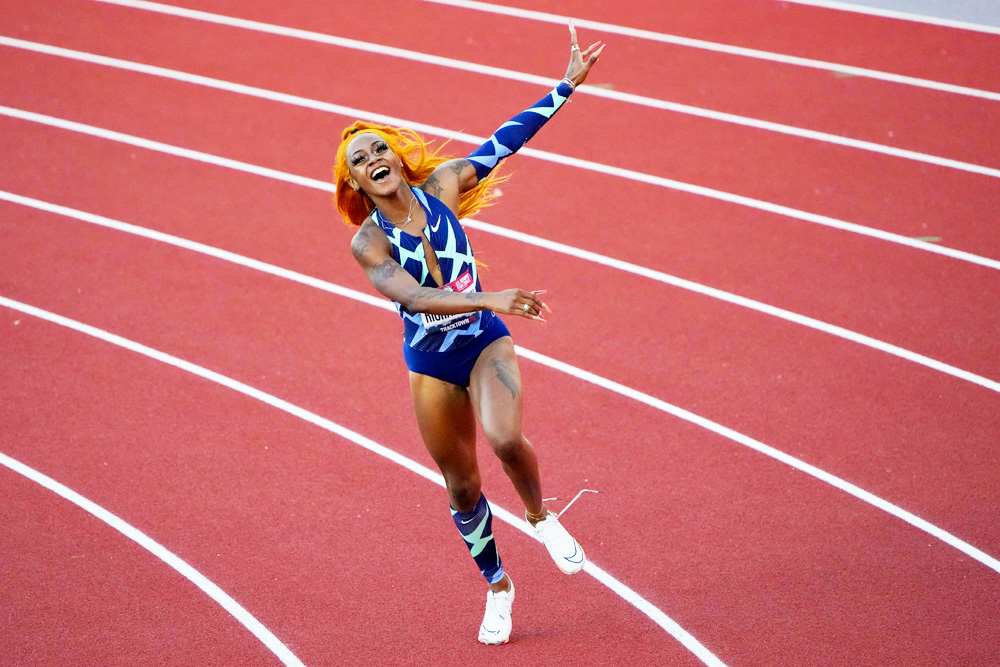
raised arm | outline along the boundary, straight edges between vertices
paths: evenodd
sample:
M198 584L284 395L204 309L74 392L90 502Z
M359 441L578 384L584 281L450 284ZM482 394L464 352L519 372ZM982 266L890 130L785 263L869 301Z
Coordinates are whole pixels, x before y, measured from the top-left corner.
M507 121L484 143L463 159L451 160L442 164L427 181L428 191L439 198L447 198L454 191L454 197L471 189L496 168L500 161L519 150L563 105L578 85L582 84L603 51L605 45L598 41L582 52L578 46L575 25L571 22L569 28L571 40L570 59L565 78L547 95L530 107Z
M541 320L541 311L548 308L535 293L517 289L511 289L500 292L472 292L462 293L422 286L392 258L391 245L383 232L370 221L365 221L352 240L352 252L372 284L381 294L398 303L410 312L446 315L488 310L503 314L514 315Z

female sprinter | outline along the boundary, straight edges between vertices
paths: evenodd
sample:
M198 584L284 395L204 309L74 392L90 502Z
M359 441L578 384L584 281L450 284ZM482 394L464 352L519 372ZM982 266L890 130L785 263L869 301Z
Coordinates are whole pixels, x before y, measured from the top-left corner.
M344 131L335 164L336 202L347 223L360 227L352 241L352 252L375 288L395 303L404 323L404 353L418 426L427 449L445 478L453 519L490 588L478 640L491 645L509 641L514 585L503 569L491 529L491 511L481 489L475 446L475 418L480 421L487 439L526 507L526 518L557 564L567 575L580 571L585 565L584 551L543 503L536 454L522 432L521 379L510 334L497 313L543 321L542 311L549 309L536 292L515 289L482 293L474 255L459 220L487 204L496 175L492 173L499 161L516 151L556 112L587 75L603 49L599 41L581 53L571 24L571 56L565 79L543 99L506 123L484 144L463 159L448 159L427 151L425 142L414 132L357 121Z

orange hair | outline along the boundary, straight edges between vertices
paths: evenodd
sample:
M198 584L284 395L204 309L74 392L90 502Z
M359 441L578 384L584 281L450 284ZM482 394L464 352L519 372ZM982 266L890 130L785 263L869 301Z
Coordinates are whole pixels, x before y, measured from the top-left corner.
M343 216L346 225L360 226L371 213L374 205L370 198L362 192L356 191L348 184L349 174L346 151L351 138L357 133L368 132L381 136L402 163L402 175L409 185L418 185L424 183L437 167L452 158L439 155L447 142L437 149L430 152L428 143L418 133L406 128L395 128L363 121L356 121L342 132L342 141L337 151L334 169L335 201L336 207ZM509 176L500 176L494 171L471 189L460 195L458 218L465 218L491 204L495 196L491 188L506 180Z

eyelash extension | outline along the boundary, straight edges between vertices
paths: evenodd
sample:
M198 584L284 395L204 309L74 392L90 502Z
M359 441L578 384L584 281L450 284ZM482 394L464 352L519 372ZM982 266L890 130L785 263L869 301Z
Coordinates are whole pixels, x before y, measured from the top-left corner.
M378 155L383 153L388 150L388 145L384 143L381 143L376 145L373 149L373 154ZM358 166L366 160L366 156L362 155L351 159L351 166Z

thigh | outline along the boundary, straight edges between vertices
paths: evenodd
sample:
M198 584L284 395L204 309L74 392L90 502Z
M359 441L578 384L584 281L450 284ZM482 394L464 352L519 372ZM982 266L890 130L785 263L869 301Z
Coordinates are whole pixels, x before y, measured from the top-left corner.
M475 447L475 419L468 391L464 388L429 376L410 372L411 393L419 429L427 449L449 483L456 479L477 474Z
M473 369L469 390L475 413L492 445L521 438L522 418L522 405L521 378L513 343L509 335L495 340L482 352Z

